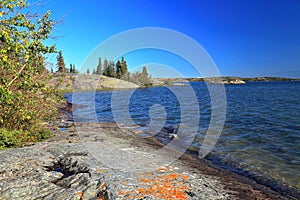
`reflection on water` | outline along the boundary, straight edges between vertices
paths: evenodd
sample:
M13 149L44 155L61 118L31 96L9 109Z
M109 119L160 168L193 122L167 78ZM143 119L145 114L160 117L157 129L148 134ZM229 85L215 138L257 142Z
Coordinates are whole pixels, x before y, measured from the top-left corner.
M222 134L217 144L209 156L210 159L215 159L222 164L246 171L249 173L278 180L296 188L300 189L300 125L299 121L300 117L300 82L272 82L252 83L250 82L244 85L226 85L227 105L227 109L226 120ZM176 127L181 124L183 119L190 119L190 124L186 123L180 127L187 131L197 123L199 127L197 135L190 149L196 149L200 147L208 128L211 117L211 101L209 93L204 83L191 83L198 100L200 112L200 120L196 122L193 119L199 118L199 113L195 112L194 105L190 105L190 110L183 114L181 109L180 102L175 94L173 93L174 89L182 95L186 97L190 95L185 86L175 86L170 89L163 87L155 87L144 89L139 89L131 92L133 92L129 102L129 111L130 119L122 118L123 123L134 123L146 126L150 124L153 116L158 120L161 119L166 127ZM77 109L74 114L77 121L105 121L114 122L114 117L112 111L112 92L108 91L97 91L96 93L90 92L73 93L73 102L87 107ZM161 111L161 107L157 107L159 111L151 116L153 106L158 104L162 106L163 112ZM72 94L70 93L66 94L68 101L72 101ZM122 95L129 91L119 91L118 97ZM189 109L189 103L184 105ZM125 113L117 113L121 115Z

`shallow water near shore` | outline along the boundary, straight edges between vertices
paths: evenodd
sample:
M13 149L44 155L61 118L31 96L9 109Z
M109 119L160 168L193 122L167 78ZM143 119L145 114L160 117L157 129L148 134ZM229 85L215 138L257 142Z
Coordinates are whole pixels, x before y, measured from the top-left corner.
M207 158L218 164L247 174L269 183L275 187L278 184L273 180L300 190L300 125L299 121L300 117L300 82L249 82L244 85L226 85L227 107L226 119L222 134L213 150ZM151 122L151 116L149 113L153 106L158 104L162 106L165 112L161 112L155 113L155 119L165 120L164 127L176 127L180 126L183 117L193 118L197 118L199 114L192 108L196 105L190 105L189 116L182 116L180 105L178 98L171 90L175 90L184 96L188 96L189 93L185 86L173 86L169 88L165 87L155 87L143 89L116 91L120 97L129 93L132 93L129 103L124 100L123 104L128 106L130 118L122 118L122 123L134 123L147 127ZM119 117L126 116L113 105L112 98L112 91L99 91L95 92L89 92L67 93L66 97L69 102L87 106L74 110L75 120L85 122L99 121L104 122L114 122L115 118L113 113L118 113ZM200 119L198 125L198 131L193 143L189 148L194 149L200 148L208 128L211 117L211 101L209 93L205 83L199 82L191 83L199 103L200 115ZM192 124L186 124L180 128L188 133L191 128L195 126L194 120L190 120ZM182 141L184 146L184 138ZM112 113L112 108L115 109Z

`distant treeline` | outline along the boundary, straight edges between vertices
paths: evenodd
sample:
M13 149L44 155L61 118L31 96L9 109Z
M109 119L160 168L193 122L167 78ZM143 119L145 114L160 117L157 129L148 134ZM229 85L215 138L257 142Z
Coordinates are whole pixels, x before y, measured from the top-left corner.
M99 75L103 75L109 77L117 78L122 80L129 81L141 86L152 86L151 75L148 74L148 70L145 66L143 67L142 72L136 71L138 72L130 73L128 69L127 63L123 56L116 64L114 61L109 61L105 58L103 62L101 56L98 60L98 65L92 70L92 74ZM62 51L59 51L57 57L57 72L62 73L74 73L78 75L79 71L75 69L75 65L74 64L70 64L70 69L66 68L66 67L62 53ZM91 74L89 67L86 71L86 74ZM51 73L54 73L53 68L51 68Z
M293 81L300 80L300 79L291 78L277 77L255 77L253 78L240 78L243 79L245 81Z
M275 77L256 77L248 78L229 76L223 77L213 77L203 78L199 77L195 78L153 78L156 80L163 82L183 82L187 81L192 82L201 82L213 80L218 79L224 81L233 81L240 80L248 82L254 82L279 81L300 81L300 78L293 78Z
M291 78L277 77L253 77L249 78L237 77L229 77L225 76L227 77L218 77L218 78L223 80L224 81L239 80L251 82L266 81L295 81L300 80L300 79ZM208 78L188 78L184 79L187 80L191 82L201 82L207 80L215 79L217 77L210 77Z
M105 58L102 64L102 60L101 56L98 60L98 64L95 70L94 68L92 74L103 75L109 77L117 78L122 80L129 81L141 86L147 86L151 85L151 75L148 74L148 69L144 66L141 72L129 73L128 68L126 60L122 56L121 61L119 59L115 65L114 61L109 61ZM86 74L90 74L90 72L88 68Z
M57 57L57 71L55 72L64 73L69 73L78 74L79 72L77 69L76 71L75 64L70 64L70 69L66 68L66 66L63 55L62 56L62 51L59 51ZM54 71L52 67L51 66L50 72L53 73L54 73Z

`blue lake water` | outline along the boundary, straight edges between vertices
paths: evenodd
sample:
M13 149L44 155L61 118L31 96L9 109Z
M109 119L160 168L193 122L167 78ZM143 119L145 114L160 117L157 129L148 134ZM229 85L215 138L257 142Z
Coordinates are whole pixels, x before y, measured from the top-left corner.
M244 85L225 85L226 97L226 118L221 136L214 148L207 158L221 165L229 168L268 182L274 182L274 180L300 190L300 82L249 82ZM170 127L180 126L187 132L197 125L197 134L190 146L191 149L201 148L201 143L205 137L211 118L211 98L205 82L190 83L200 111L198 112L193 101L190 105L188 100L193 98L188 86L154 87L134 90L110 91L67 93L66 98L71 102L87 106L75 111L76 121L97 121L112 122L122 120L122 123L131 123L147 126L152 123L154 116L156 121L162 121L163 126ZM185 111L182 110L181 102L185 102ZM182 126L183 121L189 121ZM130 94L129 100L125 98Z

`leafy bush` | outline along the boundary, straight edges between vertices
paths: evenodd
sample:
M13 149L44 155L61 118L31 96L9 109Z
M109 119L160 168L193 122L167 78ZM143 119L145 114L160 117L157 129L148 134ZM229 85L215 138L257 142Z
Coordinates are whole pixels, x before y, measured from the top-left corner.
M3 128L1 128L0 131L0 150L5 148L20 147L21 147L28 143L33 142L40 141L48 138L51 137L51 133L50 131L45 129L40 132L36 133L38 132L20 131L8 131L7 129Z
M152 77L148 74L146 66L145 68L144 66L142 72L138 72L138 71L134 73L130 76L129 81L141 86L148 87L152 85L151 78Z
M45 128L42 124L43 121L53 119L56 112L56 105L60 98L60 94L55 88L51 88L46 85L49 76L44 66L44 54L55 52L55 46L45 46L44 42L51 34L53 23L50 19L50 13L49 11L39 19L33 18L27 14L27 4L25 0L4 0L0 2L0 98L0 131L0 147L8 147L19 146L26 142L38 141L44 138Z

